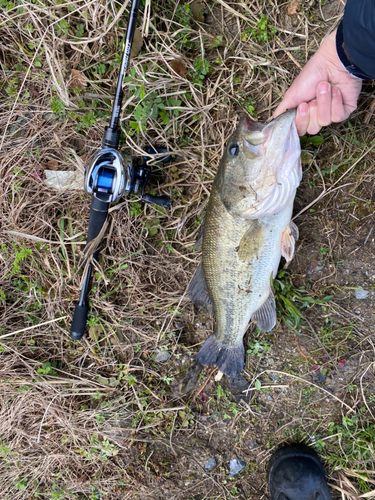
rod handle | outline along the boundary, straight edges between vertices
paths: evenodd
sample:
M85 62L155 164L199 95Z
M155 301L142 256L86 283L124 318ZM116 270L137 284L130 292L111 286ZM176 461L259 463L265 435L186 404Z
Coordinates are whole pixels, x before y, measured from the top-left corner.
M87 244L97 237L101 230L106 220L108 213L109 203L103 201L93 196L90 208L89 224L88 229L87 240ZM98 257L95 255L95 259Z
M76 340L81 340L82 336L83 336L86 325L88 312L88 304L80 305L77 303L75 307L73 318L71 326L71 331L70 335L71 339Z

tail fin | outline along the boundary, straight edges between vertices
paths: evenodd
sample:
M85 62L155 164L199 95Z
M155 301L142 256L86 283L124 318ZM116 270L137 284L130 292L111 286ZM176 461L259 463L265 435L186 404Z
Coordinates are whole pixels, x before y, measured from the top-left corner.
M221 372L230 377L235 377L241 373L244 366L244 348L242 344L233 348L230 348L217 341L216 337L213 333L208 338L199 351L195 362L205 366L216 365Z

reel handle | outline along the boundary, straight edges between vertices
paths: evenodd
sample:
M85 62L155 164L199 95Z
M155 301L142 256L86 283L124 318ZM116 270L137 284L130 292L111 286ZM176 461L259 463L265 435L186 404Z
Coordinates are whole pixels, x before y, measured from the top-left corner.
M169 197L164 195L162 196L156 196L148 194L144 194L141 199L145 202L148 203L152 203L160 206L169 207L170 205L170 199Z
M74 340L80 340L83 336L87 321L88 310L89 308L86 299L88 291L92 268L92 264L89 264L83 280L83 285L80 294L79 302L76 304L72 320L70 337ZM88 233L86 245L89 243L98 236L106 220L108 214L109 204L93 196L90 208L90 212ZM95 260L98 260L99 249L92 255Z

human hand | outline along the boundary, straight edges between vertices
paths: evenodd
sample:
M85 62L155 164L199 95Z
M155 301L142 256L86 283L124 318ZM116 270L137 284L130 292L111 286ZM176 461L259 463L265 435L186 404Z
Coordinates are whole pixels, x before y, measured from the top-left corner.
M346 71L340 61L336 51L336 30L323 40L322 44L311 59L307 63L286 93L282 101L274 113L274 118L288 109L297 108L296 119L296 126L300 137L306 133L317 134L323 126L326 126L333 122L337 123L346 119L357 108L357 101L362 85L362 80L355 78Z

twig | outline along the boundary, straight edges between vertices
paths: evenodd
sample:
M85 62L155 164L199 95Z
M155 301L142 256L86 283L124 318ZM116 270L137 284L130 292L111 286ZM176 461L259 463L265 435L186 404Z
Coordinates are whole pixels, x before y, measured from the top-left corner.
M211 376L217 369L216 367L212 369L207 378L198 390L192 399L192 403L196 398L199 394L200 394L207 384Z
M319 364L318 363L314 358L309 355L305 355L302 350L300 346L296 332L293 332L295 339L297 347L297 348L299 352L304 358L312 360L315 364Z
M256 378L258 379L262 374L267 373L276 373L281 375L288 376L307 384L315 387L321 391L325 392L328 396L334 398L344 406L347 407L350 412L354 412L354 409L347 404L339 398L330 392L314 383L306 380L301 377L291 374L284 372L283 372L276 370L263 370ZM242 392L247 392L249 389L244 391Z
M64 316L51 320L38 324L19 330L0 336L0 340L7 337L14 335L30 330L49 324L68 318L68 316Z

